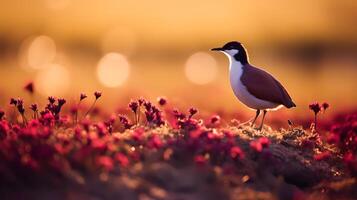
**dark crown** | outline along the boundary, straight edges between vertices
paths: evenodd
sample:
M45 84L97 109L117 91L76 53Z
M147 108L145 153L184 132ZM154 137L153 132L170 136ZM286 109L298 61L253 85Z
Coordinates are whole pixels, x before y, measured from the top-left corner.
M232 41L227 43L223 46L223 49L228 50L235 49L239 50L244 49L241 43L236 41Z
M243 64L247 64L249 62L248 57L246 50L240 42L234 41L232 41L227 43L221 48L225 50L230 50L234 49L238 50L238 53L235 55L234 56L235 59Z

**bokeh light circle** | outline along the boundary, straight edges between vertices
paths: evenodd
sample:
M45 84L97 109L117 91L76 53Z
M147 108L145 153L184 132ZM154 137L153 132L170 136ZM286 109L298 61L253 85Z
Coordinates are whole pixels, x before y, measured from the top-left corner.
M97 69L97 75L99 79L99 80L104 86L109 87L117 87L123 84L127 79L129 75L130 71L129 63L128 62L125 56L122 55L118 53L112 53L114 52L110 53L109 53L102 57L98 64Z
M45 67L47 65L52 62L56 55L56 47L55 43L51 38L47 36L42 35L33 39L33 41L31 42L27 51L27 59L29 67L33 68L34 69L41 69Z
M42 94L46 96L55 95L61 95L66 93L70 85L70 74L68 70L63 66L59 64L49 64L46 68L40 71L37 75L35 79L35 84L37 88L38 91Z
M186 63L185 68L185 74L188 79L192 82L200 85L207 84L211 82L216 78L217 74L217 64L215 59L210 55L206 53L202 52L197 52L189 57Z

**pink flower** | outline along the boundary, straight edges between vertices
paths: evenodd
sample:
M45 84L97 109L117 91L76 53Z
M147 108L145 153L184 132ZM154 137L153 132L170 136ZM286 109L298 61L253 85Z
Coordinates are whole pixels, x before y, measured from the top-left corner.
M102 95L102 93L98 91L94 92L94 95L96 99L99 99Z
M31 94L35 93L34 92L34 83L32 82L28 82L24 87L25 90Z
M155 135L151 136L148 142L148 147L150 148L154 148L158 149L162 147L163 145L163 143L161 139L158 135L154 134Z
M318 161L325 160L331 157L331 153L328 151L327 151L314 155L314 159Z
M258 140L262 146L262 147L267 148L268 148L270 144L270 140L266 137L260 137L262 138L258 138L260 139Z
M132 100L129 104L130 105L128 105L131 110L135 113L137 113L137 111L139 106L138 102Z
M270 140L266 137L262 137L254 141L251 141L250 143L250 147L257 152L262 152L263 148L268 148L270 144Z
M203 155L197 155L194 157L194 161L196 164L201 166L206 164L207 162L207 161Z
M133 140L137 141L141 141L143 139L143 135L145 131L143 128L136 128L133 132L132 136Z
M7 121L0 121L0 139L1 139L5 138L8 133L8 132L10 129L9 125Z
M96 162L98 166L103 168L107 171L111 171L114 167L114 164L112 158L108 156L99 156L96 158Z
M214 124L219 123L220 119L220 116L216 115L215 115L213 116L212 116L210 120L211 124Z
M173 112L174 117L179 120L184 119L186 117L185 114L184 114L176 109L174 109Z
M121 123L122 123L125 129L129 129L133 126L129 121L129 120L126 116L122 115L119 115L118 118L120 122Z
M10 105L12 105L16 106L17 104L17 100L13 98L11 98L10 101Z
M309 106L309 107L315 114L315 115L321 111L321 108L318 102L313 102L315 103L311 103Z
M103 153L104 152L107 150L107 146L105 142L101 139L93 139L91 145L91 146L95 151Z
M235 159L240 158L238 159L244 158L244 154L242 150L237 146L235 146L230 149L230 154L231 158Z
M326 111L327 109L328 107L329 109L329 104L326 102L325 101L322 105L323 110Z
M80 96L80 101L85 100L83 99L87 98L87 95L83 93L81 93Z
M2 110L0 110L0 121L1 121L5 114L6 113Z
M195 108L191 107L189 110L189 118L193 117L194 115L198 113L198 110Z
M167 101L166 98L162 97L159 97L157 100L160 106L162 106L166 105Z
M31 104L30 109L35 112L38 111L38 107L37 104Z
M141 106L147 101L145 99L141 97L141 98L138 99L139 106Z
M18 100L17 98L17 108L19 112L19 113L23 115L25 111L24 105L23 104L23 100L19 98Z
M117 160L121 166L126 167L129 165L129 160L127 156L122 153L119 153L115 154L115 160Z
M56 98L52 96L50 96L49 95L48 100L50 104L54 104L56 100Z
M257 152L260 152L258 153L262 152L263 148L262 144L258 141L251 141L250 144L250 148Z

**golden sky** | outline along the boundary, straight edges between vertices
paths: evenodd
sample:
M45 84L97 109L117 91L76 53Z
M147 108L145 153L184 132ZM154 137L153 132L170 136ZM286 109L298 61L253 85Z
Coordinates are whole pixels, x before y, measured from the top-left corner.
M357 39L355 22L357 5L356 1L352 0L337 1L333 0L294 0L290 1L278 0L263 1L259 0L231 0L209 1L205 0L187 1L175 1L161 0L149 1L115 0L18 0L8 1L2 0L0 8L0 29L3 34L10 33L14 37L23 37L29 34L42 32L62 40L74 40L79 39L91 41L96 41L105 33L117 27L131 31L144 47L157 45L172 46L196 46L198 38L202 44L238 38L243 41L250 42L266 42L270 40L291 39L302 37L310 37L324 39L352 38Z
M228 81L227 59L222 55L210 52L210 48L220 46L231 40L240 40L248 49L252 63L272 73L285 85L298 105L305 105L314 100L333 102L337 108L357 107L356 79L357 67L357 25L357 1L353 0L338 1L334 0L276 0L264 1L260 0L180 1L161 0L149 1L121 0L0 0L0 73L5 75L0 81L0 102L6 102L7 97L21 94L21 86L27 81L35 81L42 96L51 95L66 95L74 98L81 90L88 93L95 90L101 90L108 95L107 101L114 105L118 99L123 99L133 96L146 96L153 97L161 95L206 107L223 108L235 108L241 106L232 94ZM219 98L209 98L212 92L219 94Z

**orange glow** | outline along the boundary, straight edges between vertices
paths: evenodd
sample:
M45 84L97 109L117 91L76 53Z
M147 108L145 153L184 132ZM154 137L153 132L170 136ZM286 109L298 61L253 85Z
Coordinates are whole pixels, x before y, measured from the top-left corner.
M104 86L109 87L117 87L123 84L127 79L128 78L130 69L129 68L129 64L126 58L122 55L118 53L108 53L99 61L97 69L97 73L99 80Z
M101 46L102 51L106 53L107 52L122 52L126 54L131 54L135 50L136 40L134 33L130 30L123 27L120 27L109 30L107 33L105 33L102 39Z
M41 70L35 79L35 85L37 85L38 90L41 94L45 96L62 95L66 93L67 92L70 85L70 76L69 72L64 66L57 64L50 64L45 67L45 69Z
M206 53L202 52L197 52L189 57L186 63L185 70L186 77L192 82L196 84L202 85L205 84L212 82L216 78L217 74L217 65L215 59L210 55Z
M48 64L53 61L53 60L56 55L56 46L54 42L50 37L42 35L35 38L34 38L29 47L27 53L27 58L28 64L31 68L35 69L39 69L43 68Z
M45 0L46 4L49 9L56 10L61 10L66 8L71 2L71 0Z

